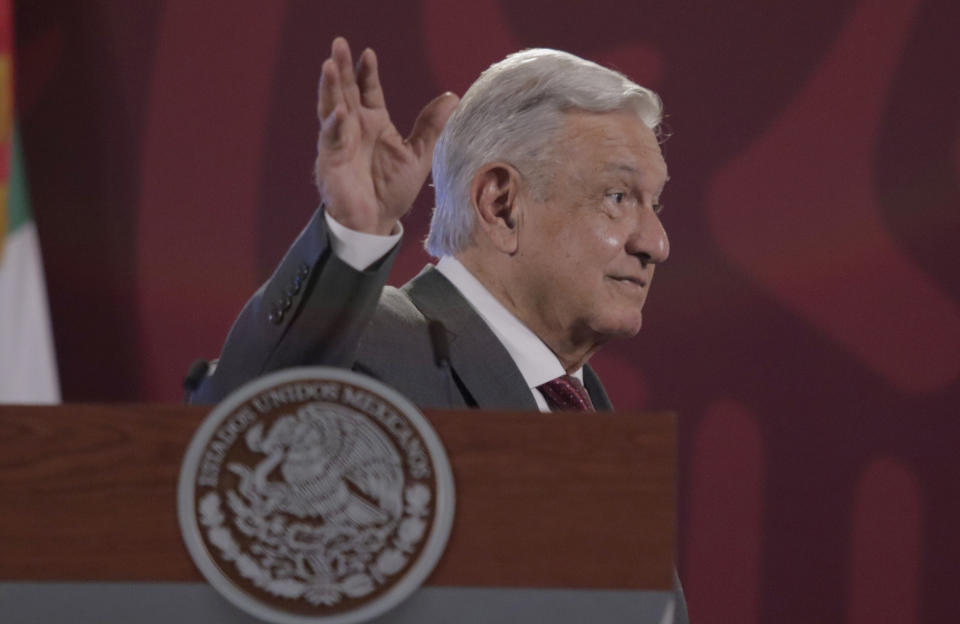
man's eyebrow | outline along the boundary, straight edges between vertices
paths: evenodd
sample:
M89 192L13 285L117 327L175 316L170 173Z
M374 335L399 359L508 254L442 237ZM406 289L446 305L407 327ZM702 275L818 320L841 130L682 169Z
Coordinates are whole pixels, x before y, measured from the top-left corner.
M642 177L643 176L642 172L632 165L625 163L605 163L602 169L609 171L622 171ZM670 181L671 178L668 173L664 180L664 184Z
M610 162L604 164L602 168L607 171L621 171L637 175L642 175L640 171L633 166L625 163L608 163Z

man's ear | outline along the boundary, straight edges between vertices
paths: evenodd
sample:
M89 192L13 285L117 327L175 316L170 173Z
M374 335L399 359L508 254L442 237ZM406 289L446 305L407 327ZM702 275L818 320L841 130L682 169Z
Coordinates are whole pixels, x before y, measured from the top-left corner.
M517 250L519 227L522 215L517 201L521 184L520 173L509 164L499 162L485 164L474 176L471 186L471 199L478 221L478 226L496 248L505 253L512 254Z

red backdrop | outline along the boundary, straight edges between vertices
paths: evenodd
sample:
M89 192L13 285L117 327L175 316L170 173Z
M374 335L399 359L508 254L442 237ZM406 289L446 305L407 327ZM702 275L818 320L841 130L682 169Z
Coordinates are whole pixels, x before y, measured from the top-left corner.
M462 92L481 69L514 49L533 46L559 47L617 67L663 94L673 136L664 146L673 179L664 197L673 256L658 273L640 337L609 347L595 362L620 408L672 408L681 414L680 564L694 622L940 622L960 620L956 590L960 543L960 466L955 458L960 398L960 101L960 6L952 0L814 0L786 7L767 2L667 3L596 0L586 3L414 0L388 2L86 1L17 2L18 103L34 209L43 247L64 398L71 401L178 400L181 375L194 356L214 356L240 306L270 271L317 203L310 176L315 140L315 94L320 65L337 33L378 50L389 106L403 131L424 101L446 89ZM431 197L425 192L406 222L408 236L392 281L404 282L428 260L418 244L425 233Z

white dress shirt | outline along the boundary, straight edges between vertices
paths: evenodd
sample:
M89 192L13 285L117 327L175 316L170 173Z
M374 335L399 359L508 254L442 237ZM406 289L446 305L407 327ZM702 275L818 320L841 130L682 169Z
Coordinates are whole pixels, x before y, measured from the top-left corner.
M444 256L436 265L437 270L452 283L474 309L500 341L517 366L541 412L551 411L543 395L536 387L567 373L560 362L547 345L496 299L466 267L452 256ZM384 236L362 233L347 228L325 213L333 250L338 257L356 270L364 270L385 255L402 237L402 226L398 226L398 231L388 236ZM581 368L571 374L583 383L583 373Z

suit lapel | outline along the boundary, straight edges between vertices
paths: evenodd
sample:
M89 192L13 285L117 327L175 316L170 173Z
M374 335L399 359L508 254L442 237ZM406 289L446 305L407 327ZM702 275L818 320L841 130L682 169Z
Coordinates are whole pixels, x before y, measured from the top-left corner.
M611 402L594 370L589 365L585 365L583 371L584 385L597 411L612 411L613 407Z
M427 266L419 275L402 288L428 320L440 321L448 332L451 367L481 409L519 410L537 410L537 405L518 368L502 344L472 307L446 278L432 266Z

